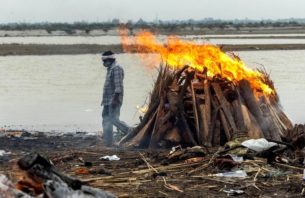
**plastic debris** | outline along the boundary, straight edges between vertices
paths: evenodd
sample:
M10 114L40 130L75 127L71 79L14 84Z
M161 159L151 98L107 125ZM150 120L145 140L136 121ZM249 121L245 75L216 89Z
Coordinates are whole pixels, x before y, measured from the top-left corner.
M169 155L173 154L174 152L178 150L182 150L182 149L181 145L173 147L172 148L170 152Z
M272 147L277 146L278 144L273 142L269 142L265 139L263 138L259 138L261 139L253 139L247 140L243 142L242 143L241 145L257 152L260 152L265 151L271 148Z
M3 150L0 150L0 156L9 155L11 154L11 152L7 152Z
M104 160L113 161L117 161L121 159L116 155L112 155L112 156L107 155L102 157L99 159Z
M281 177L293 174L291 171L284 171L278 170L274 169L276 170L272 170L265 174L264 177L267 178L274 178Z
M227 193L228 196L232 196L244 194L244 191L242 190L228 189L229 190L224 189L223 192Z
M236 155L230 154L228 155L236 162L240 163L244 161L244 158Z
M230 177L241 178L245 178L247 177L247 173L243 170L235 170L237 171L233 171L221 173L214 174L211 176L222 177Z

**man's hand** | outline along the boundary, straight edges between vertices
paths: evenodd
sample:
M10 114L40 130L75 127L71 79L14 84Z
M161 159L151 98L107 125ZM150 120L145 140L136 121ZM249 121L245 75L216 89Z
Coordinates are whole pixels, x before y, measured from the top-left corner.
M119 95L120 94L116 93L113 98L112 101L111 106L112 104L112 108L113 108L117 107L120 103L119 99Z

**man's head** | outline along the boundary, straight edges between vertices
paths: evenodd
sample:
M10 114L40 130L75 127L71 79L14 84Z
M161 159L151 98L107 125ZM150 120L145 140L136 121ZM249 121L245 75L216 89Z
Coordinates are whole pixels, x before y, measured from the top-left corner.
M115 54L111 51L107 51L103 53L102 56L103 65L106 67L110 67L113 63L115 60Z

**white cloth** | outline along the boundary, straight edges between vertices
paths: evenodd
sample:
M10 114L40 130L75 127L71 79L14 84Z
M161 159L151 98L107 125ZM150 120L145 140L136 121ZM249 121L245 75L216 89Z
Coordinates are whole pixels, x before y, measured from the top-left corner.
M266 139L262 138L260 139L253 139L247 140L241 143L241 145L257 152L261 152L269 149L274 146L279 145L276 143L272 142L268 142Z

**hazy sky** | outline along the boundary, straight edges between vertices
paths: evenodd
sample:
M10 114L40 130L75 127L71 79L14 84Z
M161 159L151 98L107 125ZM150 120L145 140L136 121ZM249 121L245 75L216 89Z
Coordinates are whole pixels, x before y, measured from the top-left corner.
M305 18L305 0L0 0L0 23L19 22L43 22L47 21L52 22L99 21L104 21L115 18L125 21L129 19L136 20L140 18L147 20L162 19L166 20L177 19L202 19L208 17L227 19L242 19L246 18L253 19L267 19L288 18L292 17L297 18Z

